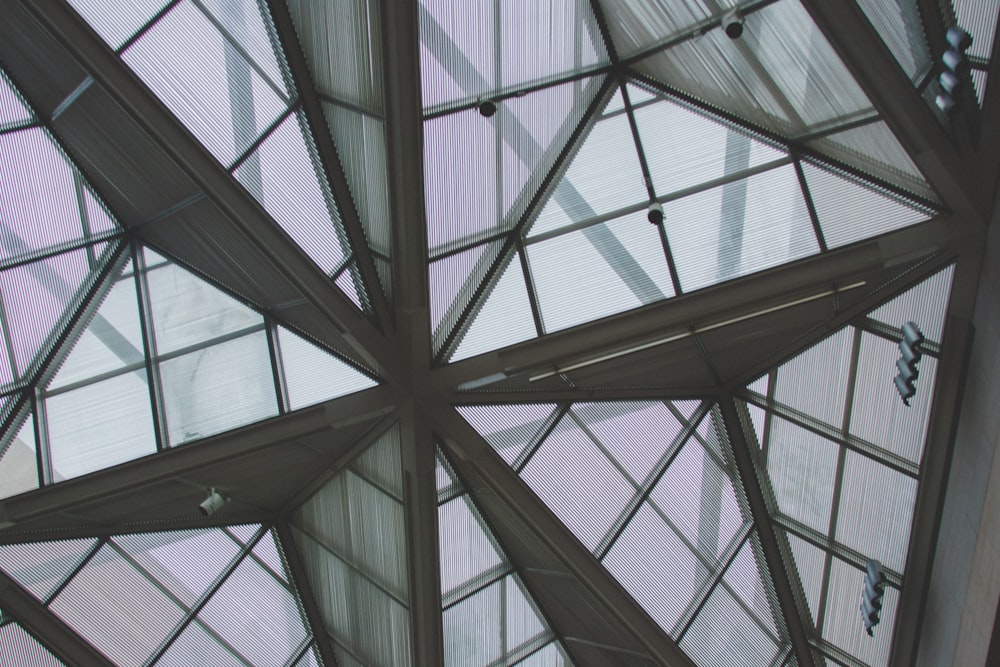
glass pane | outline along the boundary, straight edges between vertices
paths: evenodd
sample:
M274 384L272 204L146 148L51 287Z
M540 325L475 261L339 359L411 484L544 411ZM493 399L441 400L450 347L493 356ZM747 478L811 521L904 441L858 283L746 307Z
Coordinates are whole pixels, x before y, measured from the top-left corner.
M277 327L277 336L288 397L289 407L293 410L375 386L377 383L335 356L282 327Z
M38 488L39 478L37 463L36 443L34 429L34 415L29 413L25 419L16 435L12 438L5 451L0 454L0 498L16 495L20 493Z

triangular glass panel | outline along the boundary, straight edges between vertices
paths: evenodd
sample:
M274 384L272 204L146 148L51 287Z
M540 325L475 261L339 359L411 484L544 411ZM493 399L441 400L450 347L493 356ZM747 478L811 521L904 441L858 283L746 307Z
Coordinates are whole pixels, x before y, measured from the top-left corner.
M865 559L880 560L893 582L904 578L909 546L940 349L933 335L940 336L948 306L953 268L949 266L914 285L895 298L778 367L772 398L753 390L744 394L749 410L763 411L770 426L761 434L762 462L767 472L765 495L773 494L776 525L785 532L809 607L824 639L865 664L886 664L899 592L891 584L886 590L886 604L874 641L866 636L857 611L857 592ZM908 320L932 332L920 361L916 395L905 406L892 379L898 368L900 328Z
M537 333L519 255L515 253L504 272L486 298L479 311L462 338L452 358L453 361L469 357L487 351L526 340L535 337Z
M720 459L720 436L711 433L714 426L704 421L704 434L691 435L706 413L704 408L695 412L693 420L684 419L681 411L661 402L633 401L610 404L575 404L542 441L518 474L667 633L676 637L686 610L707 592L706 588L738 547L749 526L726 460Z
M439 546L445 656L445 665L464 665L475 666L512 665L555 639L553 633L538 611L520 577L515 574L507 557L484 521L470 496L464 492L440 502L438 509ZM438 452L439 465L447 470L451 467Z
M860 0L859 5L902 69L915 84L919 83L920 77L930 69L932 64L932 56L925 36L924 29L917 3L911 0L890 2L879 2L879 0Z
M34 114L2 70L0 70L0 130L30 123L34 120Z
M112 49L117 50L123 45L168 4L168 0L133 0L116 8L101 0L69 0L69 4L80 14Z
M881 192L866 184L804 162L802 167L823 235L828 248L834 248L931 219L931 211L915 207L897 198Z
M777 616L773 594L765 582L766 569L757 554L756 534L751 532L751 538L747 540L727 567L723 576L713 589L681 638L680 645L699 665L726 665L733 655L739 655L741 664L765 667L772 665L787 642L775 623Z
M182 0L170 9L122 53L122 58L154 93L222 164L230 166L287 110L289 103L283 80L271 81L260 66L220 30L215 17L204 12L199 5L189 0ZM184 57L178 57L180 44L184 45Z
M639 204L645 209L648 197L636 148L628 118L625 114L617 111L605 113L599 117L580 144L565 172L557 181L541 211L529 229L529 234L533 237L597 218ZM622 94L617 90L606 106L612 109L620 104L614 101Z
M608 22L608 30L619 58L629 58L638 54L675 41L686 35L697 35L713 17L706 3L693 3L687 2L665 3L660 0L599 0L605 15L615 18Z
M276 334L284 373L283 377L288 399L288 407L293 410L375 386L377 382L334 355L279 325Z
M557 417L558 406L554 404L531 404L521 405L456 406L456 409L497 452L512 467L518 468L533 448L543 436L545 431Z
M788 154L742 131L734 129L707 115L665 98L635 108L635 118L641 144L650 172L654 189L658 197L666 196L721 179L736 179L750 170L756 170L767 163L789 159ZM634 99L640 88L629 85L630 99Z
M861 115L873 114L872 105L801 4L794 0L783 0L746 13L744 35L738 40L731 40L721 28L710 29L692 39L684 40L637 63L638 71L667 86L722 110L785 136L799 135L818 128L855 120Z
M600 36L600 29L588 0L559 0L547 4L544 10L530 2L494 3L490 0L477 0L457 5L441 0L431 0L420 3L421 72L424 109L436 110L458 101L475 100L557 79L561 76L594 68L609 61ZM552 41L551 34L560 34L562 39Z
M491 264L496 261L503 247L501 240L488 244L478 245L464 251L448 255L429 264L429 289L431 321L435 350L439 350L458 322L463 312L473 299Z
M295 667L321 667L322 664L318 657L315 647L310 647L295 664ZM345 664L338 658L338 665L342 666Z
M0 453L0 498L14 495L38 488L39 482L34 415L29 412L22 422L20 428L14 436L6 445L6 449Z
M0 625L0 663L14 667L23 666L38 667L61 667L65 664L57 658L18 623L12 621Z
M293 514L292 532L326 629L343 652L355 656L360 663L384 667L406 666L411 663L409 595L404 504L396 492L401 490L402 469L382 461L373 453L369 458L364 454L330 479ZM401 462L399 433L397 424L380 437L371 447L391 455L385 460ZM374 623L380 632L371 633Z
M77 569L80 564L91 552L97 543L96 538L0 545L0 569L40 601L46 604L54 591Z
M601 88L602 77L594 77L580 81L557 85L496 102L496 114L486 118L474 107L425 121L424 168L429 250L433 254L461 244L484 240L513 229L532 206L549 170L565 147Z
M384 122L380 119L350 108L330 103L324 103L323 108L326 120L333 138L341 164L364 230L367 243L374 256L392 258L392 224L389 209L387 149ZM391 265L386 263L379 273L383 289L387 294L391 293Z

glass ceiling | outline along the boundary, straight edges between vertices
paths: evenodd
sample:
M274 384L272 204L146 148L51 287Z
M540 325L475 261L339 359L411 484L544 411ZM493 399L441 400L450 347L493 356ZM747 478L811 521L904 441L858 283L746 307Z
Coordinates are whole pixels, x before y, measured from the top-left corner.
M947 209L798 0L555 0L551 3L420 0L418 9L423 161L406 173L422 175L431 350L420 350L438 367L812 258L932 220ZM478 433L632 600L699 667L798 665L788 614L772 578L778 566L801 597L810 646L829 664L888 665L954 268L949 266L734 392L784 561L769 564L717 397L537 401L528 396L454 407ZM0 71L0 499L26 493L161 452L375 386L381 379L288 328L275 315L187 270L182 258L163 257L121 226L51 129ZM0 569L48 612L118 665L321 665L328 644L338 665L415 665L412 549L411 466L401 422L371 433L362 452L302 485L310 491L287 515L291 545L284 545L272 523L0 544ZM371 318L377 289L392 302L394 230L407 223L390 217L390 135L385 120L384 5L376 0L245 2L217 0L138 0L123 7L95 0L67 0L117 56L340 291ZM525 582L515 551L497 540L477 482L459 479L442 439L434 457L442 642L445 665L574 665L567 637ZM915 4L858 1L906 75L919 87L932 63ZM901 408L890 381L901 325L916 320L928 339L914 406ZM890 576L885 608L874 641L862 636L856 607L860 573L867 558L880 558ZM0 613L0 662L62 664L11 611ZM717 29L719 14L739 3L746 15L746 36L734 42ZM294 72L285 48L297 37L310 75ZM990 50L973 52L981 97ZM283 35L270 11L280 3L295 29ZM663 224L649 224L645 212L653 201L663 206ZM959 21L976 21L975 6L954 2ZM360 257L372 260L378 280L366 284ZM317 96L322 118L307 113L307 95ZM992 44L996 20L975 45ZM496 103L495 115L479 114L482 100ZM294 580L289 552L305 575Z

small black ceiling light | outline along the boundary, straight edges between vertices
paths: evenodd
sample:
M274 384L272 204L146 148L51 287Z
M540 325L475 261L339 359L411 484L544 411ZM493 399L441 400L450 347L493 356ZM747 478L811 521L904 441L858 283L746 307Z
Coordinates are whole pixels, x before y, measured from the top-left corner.
M497 105L492 101L487 99L485 100L481 100L478 105L479 113L486 118L492 117L497 112Z
M662 204L654 201L649 205L647 213L647 219L651 224L658 225L662 223L664 219L664 212Z
M744 29L744 19L742 13L737 9L732 9L724 14L722 19L721 24L727 36L732 39L737 39L742 36Z

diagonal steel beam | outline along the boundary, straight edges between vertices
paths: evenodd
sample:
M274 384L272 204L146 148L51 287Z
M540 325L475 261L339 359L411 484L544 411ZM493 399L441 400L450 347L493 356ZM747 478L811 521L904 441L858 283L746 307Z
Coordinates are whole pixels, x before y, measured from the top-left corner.
M365 288L378 320L386 330L393 324L375 264L357 208L321 105L317 91L311 76L308 62L304 53L286 2L282 0L265 0L273 19L278 39L284 51L302 105L302 109L316 145L323 168L338 206Z
M400 408L401 440L404 480L403 484L409 589L409 605L414 665L440 665L444 663L443 617L441 596L437 494L436 481L436 447L429 423L411 401Z
M82 667L113 667L113 663L101 653L82 638L6 574L0 571L0 607L7 614L15 619L45 647L67 664Z
M856 2L827 2L823 0L802 0L803 5L851 74L924 174L952 210L969 214L981 224L987 216L990 203L984 195L980 175L964 161L955 144L935 117L930 108L904 73L881 38Z
M384 377L393 374L396 368L396 355L378 330L332 283L257 203L103 42L65 0L21 0L21 5L97 83L211 200L255 247L268 257L285 279L299 291L327 322L335 328L361 357ZM143 237L147 228L139 227L138 234Z
M435 431L441 436L449 457L484 517L501 539L511 560L515 565L536 560L536 555L522 552L523 545L513 543L498 533L501 526L516 523L521 533L544 544L544 549L554 552L555 560L548 562L544 573L520 566L525 576L552 576L583 587L594 606L588 609L588 615L596 614L621 626L627 634L617 637L624 647L645 651L660 665L690 667L693 663L592 555L537 497L517 475L454 409L442 402L422 406ZM575 636L568 628L576 624L582 609L574 609L567 617L565 609L553 609L550 599L547 617L559 627L556 633L565 636ZM536 585L535 594L540 604L545 605L545 599Z
M809 645L808 621L809 613L805 600L797 594L787 572L796 572L793 568L786 567L779 541L779 535L772 521L765 492L762 487L766 482L758 474L750 446L746 438L733 396L728 393L722 393L719 400L720 411L742 485L746 495L765 558L767 570L774 585L780 607L777 611L783 615L784 623L789 633L798 664L803 667L815 664ZM801 593L801 584L797 588Z

